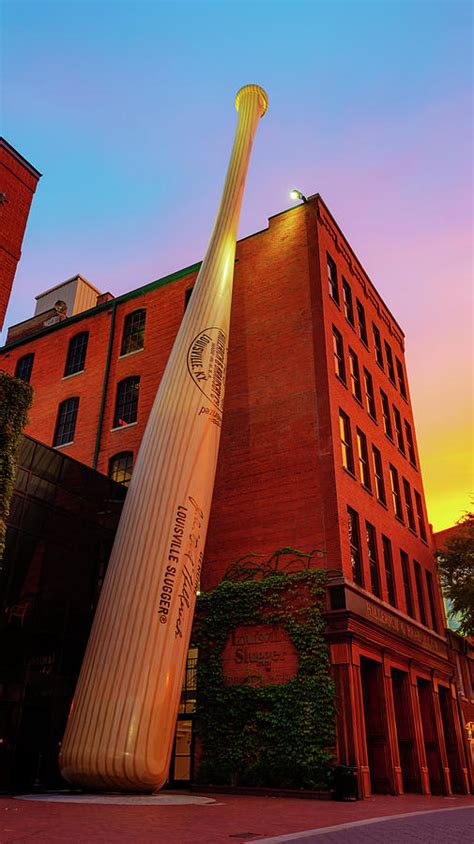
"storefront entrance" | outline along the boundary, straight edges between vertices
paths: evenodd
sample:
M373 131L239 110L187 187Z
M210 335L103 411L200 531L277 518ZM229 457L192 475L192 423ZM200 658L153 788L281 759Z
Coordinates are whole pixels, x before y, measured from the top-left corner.
M439 747L439 742L436 727L433 698L433 691L430 681L418 677L418 690L426 757L429 775L431 793L436 795L443 794L445 790Z

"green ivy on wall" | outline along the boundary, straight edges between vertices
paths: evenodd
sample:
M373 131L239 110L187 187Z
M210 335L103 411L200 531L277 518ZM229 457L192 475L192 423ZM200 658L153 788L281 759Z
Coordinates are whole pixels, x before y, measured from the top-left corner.
M247 557L232 566L229 575L239 580L224 579L212 592L199 595L193 642L199 648L197 692L197 729L202 751L197 778L201 783L315 789L327 789L334 752L335 730L334 690L329 673L328 651L323 635L326 572L310 567L313 555L283 549L271 558L276 564L250 564ZM285 629L293 643L298 656L298 671L294 678L282 685L227 685L223 676L222 655L232 630L240 625L279 625ZM297 554L296 561L305 570L293 571L281 567L282 554Z
M16 473L18 455L21 443L21 434L28 421L28 411L31 405L33 392L29 384L4 372L0 371L0 560L2 559L5 541L6 521L9 511Z

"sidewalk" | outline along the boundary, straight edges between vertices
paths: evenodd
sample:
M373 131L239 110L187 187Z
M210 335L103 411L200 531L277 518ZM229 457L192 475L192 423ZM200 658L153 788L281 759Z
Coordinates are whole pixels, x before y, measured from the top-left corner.
M47 802L14 798L0 798L0 844L20 841L24 844L66 844L89 844L93 842L138 842L146 844L229 844L268 838L372 818L474 805L471 797L423 797L417 794L401 797L379 796L355 803L342 803L283 798L205 794L206 802L172 805L157 803L153 805L107 805L88 803ZM180 794L181 799L192 799L198 795Z

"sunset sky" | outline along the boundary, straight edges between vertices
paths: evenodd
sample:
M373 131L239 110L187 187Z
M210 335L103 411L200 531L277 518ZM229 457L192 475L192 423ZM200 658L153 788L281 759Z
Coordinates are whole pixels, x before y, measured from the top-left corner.
M295 186L307 194L321 193L368 273L407 335L407 361L430 518L436 531L452 525L470 505L472 490L472 146L471 5L463 0L386 2L273 2L166 2L133 0L33 2L3 0L1 134L44 174L35 195L6 322L7 326L33 315L34 295L79 272L104 291L120 294L200 259L205 251L220 194L236 122L233 100L236 90L248 81L261 84L269 93L269 110L258 130L242 212L240 237L266 227L268 217L291 205L288 190Z

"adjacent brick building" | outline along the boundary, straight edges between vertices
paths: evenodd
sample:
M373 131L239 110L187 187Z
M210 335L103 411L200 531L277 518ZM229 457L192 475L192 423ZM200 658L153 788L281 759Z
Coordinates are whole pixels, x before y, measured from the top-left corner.
M329 571L327 635L337 692L339 762L357 766L360 794L365 797L374 791L440 793L470 790L470 772L455 683L455 660L446 638L444 611L435 570L405 364L403 332L377 292L319 194L306 203L270 218L268 228L238 242L222 441L203 569L202 589L210 589L219 582L231 562L249 552L269 555L277 548L321 549L320 561ZM23 325L21 338L13 327L0 354L2 367L30 380L35 392L28 434L123 482L129 477L157 388L199 268L199 263L117 298L101 293L96 307L43 327Z
M21 255L21 248L27 221L34 192L41 174L8 143L4 138L0 137L0 330L2 329L17 265Z

